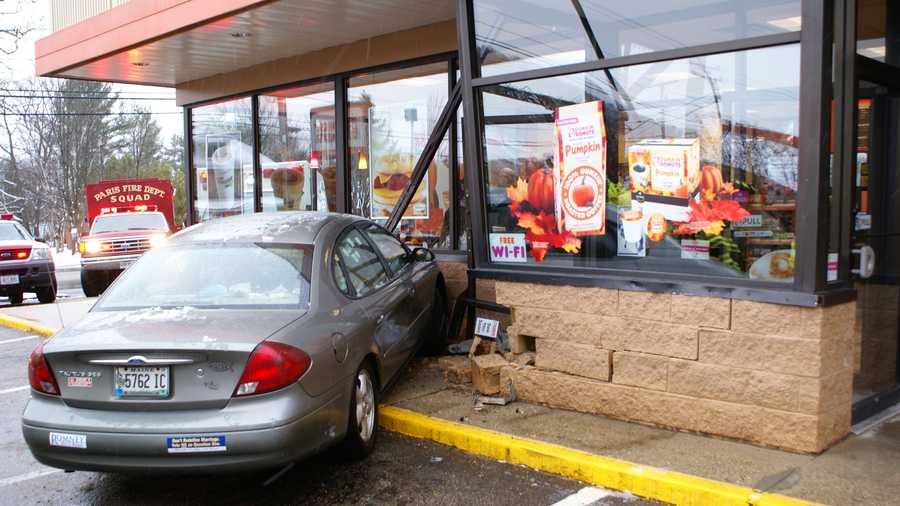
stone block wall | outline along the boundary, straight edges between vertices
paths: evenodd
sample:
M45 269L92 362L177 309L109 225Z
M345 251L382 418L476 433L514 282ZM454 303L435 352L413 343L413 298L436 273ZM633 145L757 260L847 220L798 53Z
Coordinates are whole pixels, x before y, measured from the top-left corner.
M465 291L468 286L467 273L467 264L464 262L457 262L439 261L438 265L444 276L447 288L447 293L451 310L459 294ZM490 279L478 279L476 287L476 295L478 299L490 302L496 302L496 298L495 281ZM498 320L500 321L502 326L505 327L510 324L510 318L508 315L481 310L477 310L476 315ZM465 332L465 321L463 321L461 334Z
M508 330L519 342L534 343L535 367L510 365L503 371L504 389L513 386L519 399L564 408L677 429L728 437L799 452L820 452L845 436L850 430L856 302L824 308L806 308L729 299L607 289L541 285L498 281L495 286L497 302L512 307L512 325Z

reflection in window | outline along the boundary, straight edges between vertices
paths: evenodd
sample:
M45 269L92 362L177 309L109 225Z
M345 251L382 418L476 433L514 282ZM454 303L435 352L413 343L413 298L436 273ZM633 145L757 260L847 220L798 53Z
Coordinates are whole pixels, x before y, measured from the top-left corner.
M413 169L448 98L448 80L447 63L433 64L350 78L349 99L349 146L351 194L351 213L386 221L403 192L408 185ZM410 243L449 248L450 162L446 141L436 155L402 220L399 228L400 236Z
M799 46L791 45L750 51L676 60L483 88L488 215L492 261L591 267L610 267L782 281L792 281L797 181L799 94ZM515 255L518 245L527 245L527 257ZM590 219L598 219L592 228L578 229Z
M475 0L475 38L484 60L481 73L485 76L635 54L800 30L800 0L646 0L637 2L629 0L590 0L549 2L538 0Z
M191 176L195 182L196 193L194 222L231 215L252 213L254 209L253 140L250 98L241 98L193 108L191 114L192 149L193 155Z
M343 260L351 282L355 290L356 295L363 296L385 285L388 280L388 276L380 259L369 242L356 230L352 230L339 241L337 248L340 255Z
M875 0L857 0L857 25L856 29L857 41L857 52L863 56L894 65L900 65L900 47L896 42L900 36L900 5L897 1Z
M336 157L334 91L332 83L324 83L319 85L291 88L268 93L259 97L260 159L262 174L262 207L264 211L299 210L336 210Z

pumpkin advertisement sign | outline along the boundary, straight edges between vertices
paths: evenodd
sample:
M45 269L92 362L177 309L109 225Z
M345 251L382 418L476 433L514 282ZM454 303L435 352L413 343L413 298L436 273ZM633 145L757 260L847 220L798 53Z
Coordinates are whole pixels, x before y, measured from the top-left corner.
M554 178L556 182L555 210L559 229L568 231L576 236L605 235L606 215L606 137L602 101L587 103L561 107L555 110L556 158Z

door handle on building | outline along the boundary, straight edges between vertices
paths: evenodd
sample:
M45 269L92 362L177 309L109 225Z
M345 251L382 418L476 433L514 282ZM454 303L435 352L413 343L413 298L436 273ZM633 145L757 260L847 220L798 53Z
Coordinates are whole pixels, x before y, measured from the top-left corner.
M863 279L869 278L873 275L875 267L876 257L874 249L870 245L865 245L858 249L853 249L852 253L859 255L859 268L852 269L851 273L859 275Z

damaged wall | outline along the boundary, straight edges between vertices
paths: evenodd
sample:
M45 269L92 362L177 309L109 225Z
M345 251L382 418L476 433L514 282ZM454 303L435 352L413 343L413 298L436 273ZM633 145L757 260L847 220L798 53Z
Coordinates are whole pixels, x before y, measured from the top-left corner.
M511 383L520 400L678 429L718 435L799 452L820 452L850 433L853 374L853 345L856 333L856 302L824 308L805 308L739 300L594 288L540 285L497 281L496 301L513 308L512 325L509 330L514 352L536 351L535 367L510 365L503 370L503 387Z

